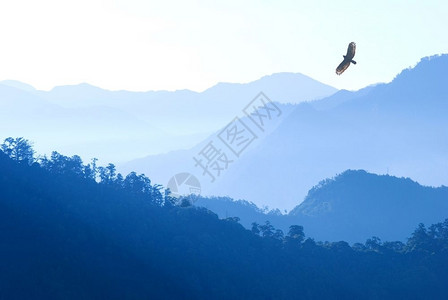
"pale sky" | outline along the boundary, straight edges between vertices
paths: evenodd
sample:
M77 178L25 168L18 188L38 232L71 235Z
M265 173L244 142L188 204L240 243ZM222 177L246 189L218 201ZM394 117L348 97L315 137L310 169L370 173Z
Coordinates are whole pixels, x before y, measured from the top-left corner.
M12 79L28 83L39 89L48 90L55 86L86 82L107 89L116 90L123 89L139 91L188 89L201 91L219 82L248 82L276 72L299 72L337 88L355 90L370 84L389 81L404 68L415 65L421 57L448 52L448 1L393 1L389 0L361 1L239 0L212 1L84 0L69 1L59 0L28 1L16 0L0 0L0 80ZM352 66L340 77L334 73L350 41L357 42L356 66Z

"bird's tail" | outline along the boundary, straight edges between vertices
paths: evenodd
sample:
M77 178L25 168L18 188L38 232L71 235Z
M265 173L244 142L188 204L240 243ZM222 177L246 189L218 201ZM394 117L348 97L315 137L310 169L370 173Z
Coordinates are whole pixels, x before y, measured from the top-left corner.
M356 64L356 61L352 60L351 59L351 63Z

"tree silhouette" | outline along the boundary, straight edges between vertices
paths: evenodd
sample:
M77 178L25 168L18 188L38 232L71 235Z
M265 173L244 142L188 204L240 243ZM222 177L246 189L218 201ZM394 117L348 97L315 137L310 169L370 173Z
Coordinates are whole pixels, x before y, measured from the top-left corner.
M250 225L252 225L251 232L255 234L256 235L260 235L260 231L261 232L259 227L260 227L258 223L254 222Z
M192 206L191 201L190 203L189 199L185 198L182 198L180 202L179 206L184 208Z
M117 174L115 165L111 163L110 163L105 167L99 167L99 174L101 182L101 183L108 184L113 184L117 178Z
M3 152L13 160L26 163L30 165L35 161L34 156L35 152L32 147L32 144L28 140L21 137L16 138L8 137L3 142L0 147Z
M365 245L367 249L372 250L379 250L382 244L381 239L378 237L374 236L371 238L367 239Z
M270 221L266 221L265 224L260 226L260 230L262 234L263 237L273 237L274 235L274 229L275 229L273 225L271 225Z
M276 229L273 235L274 238L278 240L283 240L284 238L284 234L282 230L280 229Z
M420 223L417 228L412 234L407 243L408 249L412 251L419 250L426 250L430 248L431 242L431 236L429 235L425 226L423 223Z
M176 201L177 199L176 198L171 196L171 190L168 188L166 188L164 192L164 207L171 208L175 206L177 201Z
M300 243L304 241L305 237L304 229L303 226L297 225L291 225L289 228L288 237L296 242Z

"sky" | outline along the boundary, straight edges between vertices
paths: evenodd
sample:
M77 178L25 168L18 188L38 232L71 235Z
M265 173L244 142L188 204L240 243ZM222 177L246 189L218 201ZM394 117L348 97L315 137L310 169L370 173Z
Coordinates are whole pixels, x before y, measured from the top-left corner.
M188 89L201 92L219 82L249 82L270 74L280 72L298 72L340 89L356 90L371 84L391 81L402 69L413 66L423 57L448 52L448 1L405 1L395 0L357 1L245 0L206 1L90 0L66 1L62 0L12 1L0 0L0 80L19 80L42 90L49 90L55 86L86 82L106 89L139 91ZM334 71L351 40L357 43L356 66L352 65L343 75L337 76Z

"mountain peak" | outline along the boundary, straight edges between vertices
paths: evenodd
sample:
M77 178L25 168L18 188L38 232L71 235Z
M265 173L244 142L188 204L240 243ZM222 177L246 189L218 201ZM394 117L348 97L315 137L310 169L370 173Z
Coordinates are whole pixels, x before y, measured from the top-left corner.
M381 232L381 237L385 240L403 240L417 223L429 223L445 220L448 207L448 188L442 186L437 188L424 186L408 178L402 178L386 175L377 175L361 170L348 170L331 179L326 179L310 190L304 201L290 212L290 217L300 218L307 227L321 234L320 238L330 239L336 236L341 240L362 241Z
M108 91L106 90L101 88L90 84L85 82L82 83L69 85L56 86L51 90L52 92L56 91L65 90L70 89L68 90L87 91Z
M405 69L396 76L392 82L392 83L399 84L405 81L409 84L409 80L412 85L415 84L418 86L420 85L422 81L426 81L435 85L440 84L442 81L445 82L447 77L448 71L448 54L440 54L432 56L424 57L414 66ZM424 80L428 78L431 78L431 80Z
M31 92L35 91L36 89L32 86L28 84L15 80L2 80L4 81L0 81L0 84L26 91Z
M238 95L245 99L251 99L260 92L264 92L271 100L282 103L298 103L323 98L331 95L338 91L336 88L329 86L300 73L282 72L264 76L256 80L246 83L231 83L221 82L206 90L205 93L221 93L231 91L233 95Z
M364 170L347 170L342 173L332 178L323 180L309 191L304 201L290 212L291 215L298 215L302 214L315 217L330 213L334 213L334 209L340 212L349 207L364 210L376 209L380 207L395 206L394 202L384 203L383 199L387 199L386 195L403 193L405 191L413 196L400 195L393 200L400 201L409 201L409 205L415 205L414 201L420 202L418 195L423 190L428 189L428 187L422 186L409 178L400 178L388 175L380 175L369 173Z

